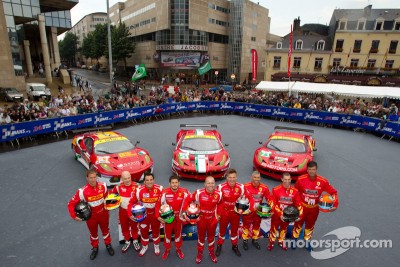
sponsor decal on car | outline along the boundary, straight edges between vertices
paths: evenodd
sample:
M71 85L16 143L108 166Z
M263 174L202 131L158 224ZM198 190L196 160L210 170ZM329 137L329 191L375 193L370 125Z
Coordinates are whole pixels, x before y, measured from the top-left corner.
M109 159L111 158L108 156L98 156L96 161L95 164L110 163Z
M95 141L95 145L109 142L118 141L125 140L129 140L125 137L124 137L118 136L120 137L114 137L105 139L97 140Z
M121 158L132 157L137 156L137 154L132 152L133 151L126 151L128 152L123 152L118 154L119 157Z

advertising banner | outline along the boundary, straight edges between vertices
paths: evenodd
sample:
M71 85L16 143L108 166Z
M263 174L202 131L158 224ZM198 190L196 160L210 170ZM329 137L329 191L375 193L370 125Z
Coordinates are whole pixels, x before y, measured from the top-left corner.
M257 74L258 58L257 51L255 49L251 49L252 57L252 80L254 83L257 79Z
M201 63L201 53L199 52L161 52L161 56L160 67L180 67L195 68L199 68Z

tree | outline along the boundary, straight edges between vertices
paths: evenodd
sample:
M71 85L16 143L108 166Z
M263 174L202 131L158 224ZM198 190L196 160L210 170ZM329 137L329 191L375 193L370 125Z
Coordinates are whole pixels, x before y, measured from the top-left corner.
M94 31L93 32L93 52L92 56L98 60L101 57L105 55L105 52L107 48L108 38L107 24L97 24Z
M78 39L76 35L70 32L68 32L65 36L63 40L59 41L59 46L60 56L61 58L70 62L74 62L77 51L77 41Z
M122 59L124 63L124 67L126 70L126 58L131 57L135 50L135 44L132 40L131 35L128 29L124 23L118 25L118 27L111 27L112 53L113 63L116 64ZM108 59L109 56L108 49L108 42L105 53L105 55Z
M84 56L87 58L95 58L94 53L95 48L95 44L94 39L93 32L91 32L83 39L82 44L81 51L83 56Z

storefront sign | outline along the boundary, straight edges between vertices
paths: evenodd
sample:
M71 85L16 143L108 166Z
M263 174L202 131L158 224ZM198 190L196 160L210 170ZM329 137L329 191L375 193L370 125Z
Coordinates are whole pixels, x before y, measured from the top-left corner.
M208 46L198 45L157 45L156 48L156 50L172 50L189 51L208 51Z

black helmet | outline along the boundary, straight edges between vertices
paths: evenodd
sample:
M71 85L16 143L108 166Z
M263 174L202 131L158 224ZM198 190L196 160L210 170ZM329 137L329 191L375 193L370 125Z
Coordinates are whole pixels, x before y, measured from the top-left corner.
M287 206L283 211L283 220L286 222L292 222L296 221L299 217L299 209L297 207L290 205L292 206Z
M91 209L87 202L82 200L80 202L76 204L74 211L77 217L85 221L89 220L91 216Z

